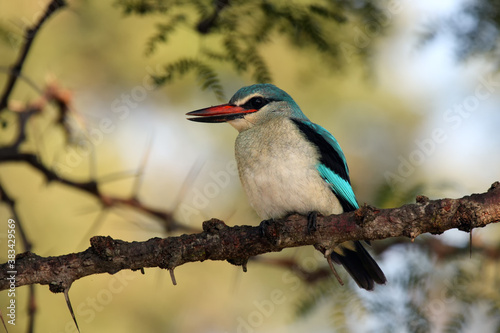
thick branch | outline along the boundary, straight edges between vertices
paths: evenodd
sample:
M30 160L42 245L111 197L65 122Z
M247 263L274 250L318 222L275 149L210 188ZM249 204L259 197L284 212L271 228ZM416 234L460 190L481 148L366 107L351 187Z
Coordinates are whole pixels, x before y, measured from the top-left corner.
M32 284L48 284L52 291L60 292L69 287L75 280L92 274L107 273L113 274L123 269L139 270L146 267L158 267L171 270L185 263L208 260L227 260L234 264L245 266L249 257L270 252L278 252L285 248L309 245L314 245L323 250L334 244L350 240L371 240L402 236L413 238L425 232L437 234L453 228L466 231L500 221L500 183L496 182L486 193L474 194L458 199L429 200L425 197L417 197L417 203L391 209L379 209L365 205L355 212L318 218L316 232L307 233L307 218L299 215L292 215L283 219L264 224L260 227L242 226L229 227L221 221L214 219L203 223L203 233L164 238L154 238L144 242L127 242L97 235L91 239L91 247L82 252L55 257L41 257L29 252L18 255L15 262L16 278L16 286ZM13 270L4 263L0 268L0 290L9 289L8 272Z

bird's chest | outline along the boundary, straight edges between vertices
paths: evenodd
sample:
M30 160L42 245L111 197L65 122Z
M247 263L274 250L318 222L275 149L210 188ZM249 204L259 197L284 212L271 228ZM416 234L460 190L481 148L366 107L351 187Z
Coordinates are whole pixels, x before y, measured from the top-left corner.
M286 129L273 127L267 128L258 128L249 130L240 134L236 141L235 152L239 170L241 175L245 177L255 178L263 182L269 182L274 183L274 177L282 178L287 177L293 174L300 174L311 168L314 169L317 162L317 152L300 134L296 129L287 124L289 126L281 125Z
M236 156L241 182L253 207L262 218L275 218L294 212L305 213L312 210L318 210L314 206L314 197L324 192L331 196L331 193L317 171L316 166L318 159L318 152L310 143L305 140L295 128L289 126L281 129L250 130L240 133L236 141Z
M257 142L247 142L237 147L236 157L241 178L245 186L257 186L261 187L268 186L272 188L277 187L283 189L293 185L293 179L298 179L302 178L307 170L314 168L314 162L310 155L313 153L309 148L297 142L290 141L286 140L278 142L264 139Z

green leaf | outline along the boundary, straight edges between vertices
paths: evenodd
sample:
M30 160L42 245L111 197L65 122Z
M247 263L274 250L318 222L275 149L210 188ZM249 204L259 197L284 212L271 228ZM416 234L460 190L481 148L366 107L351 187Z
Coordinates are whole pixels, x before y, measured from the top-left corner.
M159 85L172 82L176 78L180 79L190 72L195 72L200 85L203 90L209 90L214 93L218 100L225 100L224 91L217 73L209 66L200 60L188 58L184 58L165 66L165 73L161 75L157 75L153 76L154 82Z

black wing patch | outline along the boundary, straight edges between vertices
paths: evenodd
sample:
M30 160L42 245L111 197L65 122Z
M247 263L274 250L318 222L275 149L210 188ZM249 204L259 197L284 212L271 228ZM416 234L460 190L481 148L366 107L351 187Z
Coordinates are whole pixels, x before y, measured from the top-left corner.
M345 159L339 153L325 138L322 134L316 131L308 124L300 120L291 118L292 121L296 124L299 129L307 138L311 142L319 149L320 157L320 162L330 169L338 175L345 180L350 183L350 180L347 167L345 163ZM329 135L331 135L329 132L324 131Z
M290 118L307 139L315 145L319 151L320 158L319 162L325 166L350 184L350 180L348 172L348 168L343 154L334 137L330 133L320 126L302 121L298 119ZM346 199L343 195L339 195L339 193L335 193L333 187L332 190L341 204L344 212L353 211L358 208Z

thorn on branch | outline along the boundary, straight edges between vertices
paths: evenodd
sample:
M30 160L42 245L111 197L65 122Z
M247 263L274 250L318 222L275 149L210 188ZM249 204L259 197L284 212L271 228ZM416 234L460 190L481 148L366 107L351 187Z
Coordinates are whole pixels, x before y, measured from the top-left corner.
M177 285L176 279L174 273L174 269L169 269L169 271L172 282L174 286Z
M247 267L248 259L246 259L242 264L242 266L243 272L247 272Z
M80 331L79 326L78 326L76 318L70 301L69 296L69 287L64 289L64 294L66 302L67 305L74 322L79 333Z
M8 330L6 325L1 311L0 312L0 319L2 323L6 333L8 333Z
M472 228L469 233L469 257L471 260L472 256L472 243L473 239L472 234Z
M249 258L245 258L241 259L229 259L226 261L233 265L238 266L242 266L243 272L247 272L247 265Z

